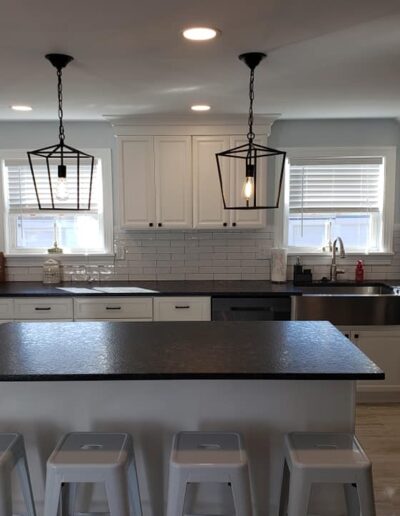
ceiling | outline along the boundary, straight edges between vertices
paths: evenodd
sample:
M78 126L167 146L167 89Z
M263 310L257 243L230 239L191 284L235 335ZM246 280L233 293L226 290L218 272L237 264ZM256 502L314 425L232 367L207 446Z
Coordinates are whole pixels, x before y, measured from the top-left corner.
M269 54L256 71L256 113L280 113L282 118L400 117L400 0L336 0L332 2L317 0L148 0L141 2L130 0L2 0L0 22L0 120L43 120L56 118L56 72L43 57L48 52L70 53L75 59L64 72L65 118L76 120L100 120L104 115L187 114L192 103L209 103L214 114L247 113L248 70L237 58L237 54L248 51L263 51ZM223 34L214 41L198 43L188 42L181 37L181 29L191 25L209 25L220 28ZM35 109L29 113L15 113L9 107L14 104L30 104Z

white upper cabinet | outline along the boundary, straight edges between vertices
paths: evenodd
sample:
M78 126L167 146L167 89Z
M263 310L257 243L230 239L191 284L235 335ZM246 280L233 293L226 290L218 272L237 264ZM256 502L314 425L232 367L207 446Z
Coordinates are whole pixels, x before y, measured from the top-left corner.
M225 229L263 228L266 223L266 210L224 210L216 158L216 153L247 143L245 135L247 127L243 118L227 117L227 124L209 119L209 123L199 124L176 120L165 121L139 117L136 124L124 121L115 124L118 146L118 167L120 226L125 229L188 229L192 228L207 229ZM224 191L227 203L231 205L244 205L243 190L245 175L243 160L225 158L221 160ZM258 200L266 202L267 187L266 173L261 173L261 168L266 169L266 163L261 163L258 168L257 185ZM273 120L266 118L255 127L257 135L268 133ZM266 145L266 138L255 139L259 143Z
M154 141L155 175L156 193L156 209L157 227L162 227L175 229L188 228L192 228L192 177L191 154L191 140L190 136L155 136Z
M194 205L194 227L201 228L217 229L225 227L234 228L261 228L265 226L266 222L265 210L224 210L221 189L217 168L216 153L245 144L247 140L243 137L237 136L199 136L193 138ZM244 205L242 195L245 178L244 160L228 158L223 158L220 162L222 171L224 190L227 201L230 205ZM260 201L265 201L266 195L266 178L265 173L259 173L257 181L258 186L257 191ZM258 168L260 170L267 166L264 159ZM259 143L266 143L260 140L255 140Z
M120 217L122 228L141 229L152 227L156 224L156 208L155 189L154 166L154 146L153 137L149 136L136 136L132 137L121 137L118 141Z
M229 148L230 141L229 136L216 136L199 136L193 137L193 162L194 184L193 194L194 216L194 227L199 228L220 228L227 227L230 222L230 217L229 210L224 210L215 154ZM227 160L224 160L222 173L226 179L229 171L226 165Z
M121 218L121 227L129 229L170 228L192 228L192 182L191 159L191 140L189 136L140 136L126 137L119 137L119 182Z

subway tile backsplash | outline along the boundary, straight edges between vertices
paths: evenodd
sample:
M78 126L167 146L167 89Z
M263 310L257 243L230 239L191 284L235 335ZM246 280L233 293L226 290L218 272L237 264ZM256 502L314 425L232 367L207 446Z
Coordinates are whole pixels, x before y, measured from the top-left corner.
M131 231L115 233L115 244L124 248L125 252L124 259L101 258L94 256L82 259L80 263L115 263L115 273L112 279L120 280L270 280L270 250L274 245L274 227L268 227L264 230L237 230L211 231L200 230L182 231ZM395 255L376 261L374 257L365 259L365 280L400 280L400 226L394 233L394 247ZM36 262L34 266L19 266L17 260L9 259L7 270L8 281L42 281L42 266ZM329 256L321 258L302 257L302 263L313 270L314 280L329 275ZM347 272L339 278L353 280L357 257L350 256L344 260L337 260L341 267ZM292 279L294 257L290 257L288 268L288 279Z

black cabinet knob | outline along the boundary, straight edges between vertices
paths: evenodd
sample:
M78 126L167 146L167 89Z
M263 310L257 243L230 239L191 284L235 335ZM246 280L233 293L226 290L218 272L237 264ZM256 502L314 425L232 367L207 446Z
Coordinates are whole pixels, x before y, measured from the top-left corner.
M354 338L357 339L359 338L359 334L354 334Z
M162 223L159 222L158 225L158 227L162 227Z
M154 225L151 221L149 224L149 227L153 227Z
M227 222L224 222L223 225L225 228L227 226Z
M236 221L235 223L234 221L232 224L233 227L236 227L237 225Z

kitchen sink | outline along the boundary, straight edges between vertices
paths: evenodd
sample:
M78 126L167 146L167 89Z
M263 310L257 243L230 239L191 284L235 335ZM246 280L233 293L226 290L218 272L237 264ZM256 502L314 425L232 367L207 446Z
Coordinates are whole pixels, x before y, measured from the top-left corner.
M321 284L323 283L317 285L305 286L301 288L304 295L332 295L336 296L341 295L356 295L354 296L363 295L393 295L393 289L387 285L383 284L364 284L360 285L352 284L341 284L337 283Z
M379 283L372 283L359 285L355 284L331 283L324 284L320 284L301 287L303 295L292 297L292 319L297 320L327 320L336 325L395 325L400 324L400 297L390 286Z

